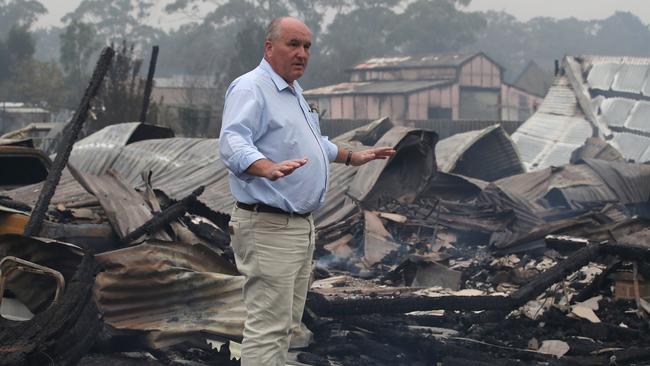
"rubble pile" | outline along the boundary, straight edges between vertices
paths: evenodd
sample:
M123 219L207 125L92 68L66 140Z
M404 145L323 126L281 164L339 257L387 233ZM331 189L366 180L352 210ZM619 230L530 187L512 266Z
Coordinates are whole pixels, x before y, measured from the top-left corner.
M497 127L454 138L459 144L440 141L444 149L438 150L435 132L392 125L387 118L338 137L335 142L349 147L392 146L398 151L394 157L358 168L333 165L326 206L314 214L318 230L312 283L301 328L292 337L292 365L621 365L642 364L650 360L650 282L648 212L650 193L650 165L585 158L572 164L525 173L506 135ZM182 138L140 122L110 126L73 144L68 162L57 168L46 162L20 167L38 172L59 169L61 178L48 201L41 194L48 182L18 181L6 174L0 184L0 287L3 291L0 312L0 365L48 364L236 365L245 313L241 295L242 277L238 275L229 245L228 214L232 207L225 168L218 158L218 140ZM480 156L492 152L497 144L505 144L499 159L487 159L480 170L472 169ZM38 205L46 207L39 229L25 236Z

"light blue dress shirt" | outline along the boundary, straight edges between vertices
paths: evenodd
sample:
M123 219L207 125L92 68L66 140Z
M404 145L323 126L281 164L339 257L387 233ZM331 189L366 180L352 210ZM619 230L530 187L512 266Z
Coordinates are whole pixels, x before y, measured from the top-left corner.
M291 212L304 213L314 211L323 204L328 183L329 163L335 160L338 152L337 146L321 135L317 112L311 112L310 107L302 95L302 88L295 80L292 87L280 76L275 72L266 60L262 60L258 67L234 80L227 89L219 143L221 159L229 170L229 180L231 191L236 200L247 204L261 203ZM245 172L253 162L265 158L277 163L286 160L299 159L307 156L308 162L289 175L273 181L260 177L250 175Z

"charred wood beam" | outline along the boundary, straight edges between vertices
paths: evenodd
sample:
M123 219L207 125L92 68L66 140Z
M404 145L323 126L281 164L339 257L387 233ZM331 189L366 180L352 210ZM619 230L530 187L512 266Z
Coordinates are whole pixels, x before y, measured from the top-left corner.
M601 245L602 249L601 250L603 254L610 255L614 255L619 256L625 259L633 261L650 261L650 247L646 244L620 243L606 243Z
M197 224L193 222L188 218L186 217L182 220L188 228L190 230L198 237L216 245L223 250L231 247L229 245L230 241L230 236L222 231L218 229L213 226L206 223L201 223Z
M572 300L574 302L581 302L587 300L593 296L598 290L602 288L608 276L615 271L622 265L622 260L618 257L610 257L606 259L607 263L607 267L601 273L596 276L591 283L581 290Z
M342 315L380 313L402 313L437 309L469 311L484 310L495 310L502 314L514 310L540 294L550 286L598 257L599 251L599 246L588 246L576 252L563 261L537 276L525 286L513 293L510 297L492 296L446 296L438 297L416 296L369 296L341 297L337 296L327 297L314 292L309 292L307 301L309 308L320 315Z
M344 319L347 324L371 331L379 341L399 347L419 355L432 364L439 362L444 358L448 356L462 356L467 361L466 365L481 365L480 361L495 366L506 365L508 361L503 361L495 359L489 356L484 352L477 350L475 344L470 347L465 347L450 339L439 340L430 335L411 330L410 328L404 325L393 323L386 324L380 316L362 316L360 317L348 317Z
M523 305L530 300L535 298L552 285L564 278L569 274L579 269L590 262L598 258L600 251L600 245L590 245L577 251L565 259L534 278L526 285L522 287L510 296L512 302L509 309L513 310Z
M437 309L471 311L491 309L498 309L511 306L509 298L500 296L443 296L439 297L417 296L376 296L371 295L350 297L326 296L312 291L308 293L307 303L310 309L322 316L365 314L380 313L384 314L393 313L405 313L415 311L421 311Z
M32 208L29 205L22 202L16 201L4 196L0 196L0 205L9 208L25 212L31 212Z
M143 103L140 116L140 122L145 123L150 101L153 86L154 78L159 50L159 46L155 45L152 49L152 55L150 61L148 73L143 98Z
M593 243L586 239L567 236L549 235L545 237L545 241L548 247L560 251L564 251L574 249L583 248L587 246L598 246L601 255L607 255L618 256L630 260L646 260L650 259L650 246L645 244L629 243L611 243L607 242L599 244Z
M114 55L114 50L107 46L102 52L96 66L88 86L77 110L71 122L66 126L60 143L58 147L56 157L48 174L48 176L40 192L38 201L37 201L24 231L24 236L34 236L39 234L52 197L60 180L62 172L67 163L74 144L82 128L83 124L86 120L91 101L97 94Z
M647 361L650 360L650 348L639 348L636 347L614 352L614 358L616 362L627 363L643 361Z
M205 186L200 186L189 195L165 209L164 211L158 214L154 215L154 217L146 222L144 224L125 236L120 242L122 246L127 245L137 239L146 234L149 234L161 229L165 225L183 216L193 204L197 201L197 197L201 195L205 190Z

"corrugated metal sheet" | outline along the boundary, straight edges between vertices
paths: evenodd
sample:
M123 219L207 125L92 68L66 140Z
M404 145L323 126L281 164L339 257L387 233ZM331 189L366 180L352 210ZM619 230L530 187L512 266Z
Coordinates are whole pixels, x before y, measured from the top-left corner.
M611 127L621 127L625 125L625 121L629 116L635 104L633 100L622 98L610 98L608 99L604 99L600 105L601 115L601 121Z
M639 65L623 64L615 76L611 89L615 91L625 92L637 94L641 92L643 86L648 75L648 71L650 68L646 65Z
M54 195L51 200L50 205L55 206L60 204L67 206L72 203L89 202L94 202L98 204L97 199L83 188L71 175L67 168L63 170L61 179L56 188ZM30 185L7 191L2 193L14 200L25 203L33 207L38 199L40 191L42 187L42 183Z
M630 203L647 202L650 198L650 165L619 162L608 162L600 160L588 159L584 162L600 176L601 180L608 186L617 197L617 201L624 204Z
M148 338L152 345L159 348L175 344L192 337L214 335L235 339L241 339L245 314L242 296L243 277L237 275L231 264L220 257L217 253L202 245L191 245L183 243L149 241L137 246L104 253L96 256L97 261L107 268L96 276L95 293L97 301L107 324L119 331L151 332Z
M537 113L552 114L566 116L573 116L578 112L577 101L574 93L571 88L570 83L567 77L562 76L556 78L553 84L539 108Z
M379 199L386 192L397 192L408 193L414 196L423 190L433 174L437 169L435 165L435 145L438 139L435 132L397 126L385 134L375 146L391 146L398 150L396 154L389 159L372 161L360 167L350 186L349 195L358 201ZM386 180L377 185L381 178ZM387 195L396 198L393 193Z
M416 81L412 80L404 81L382 81L360 82L346 82L305 91L304 96L335 95L364 95L387 94L403 94L451 84L453 81L446 80L436 80Z
M587 81L593 88L603 90L610 90L616 74L622 65L619 64L605 63L594 64L588 76Z
M572 152L584 144L586 139L592 135L593 128L591 124L583 118L560 116L538 112L526 122L513 134L512 138L518 148L522 161L528 170L536 170L551 166L559 166L569 163Z
M117 143L125 141L121 136L111 136L110 143L102 144L95 138L85 141L82 148L73 150L70 160L71 164L81 172L99 174L109 169L113 169L133 187L145 188L140 173L152 171L152 184L154 188L161 189L173 199L181 199L190 193L199 186L206 185L206 190L198 199L216 212L230 213L234 203L229 187L227 170L219 158L218 139L178 138L146 140L122 146ZM348 187L353 183L365 190L366 194L374 187L390 159L371 163L373 167L361 176L354 179L359 168L335 164L331 166L330 182L326 205L315 213L317 225L321 225L321 220L341 218L352 211L356 207L348 195ZM426 145L431 151L430 156L426 156L426 148L422 148L425 153L417 155L420 159L403 161L406 171L417 172L425 175L435 169L433 148L437 139L435 132L400 127L391 129L379 142L379 146L398 146L407 137ZM66 172L52 202L69 202L71 196L81 199L94 199ZM40 185L35 185L12 192L12 197L31 204L34 193L40 191ZM334 140L338 143L361 149L361 143L350 141L355 135L354 130ZM423 185L429 177L418 176L412 183L417 186ZM129 128L124 128L124 133L131 133ZM404 190L414 188L403 186ZM407 144L406 148L414 148Z
M527 169L537 169L552 165L562 165L569 162L572 151L583 144L586 139L595 135L605 136L613 147L619 149L624 158L640 162L649 161L648 151L650 144L648 117L650 113L650 102L643 100L643 95L650 91L650 58L626 57L587 56L579 58L566 57L565 64L575 64L581 70L575 70L574 81L577 85L570 85L569 78L562 76L558 77L538 112L529 119L513 136ZM583 108L592 108L588 111L583 111L577 107L577 98L573 90L588 91L586 98L592 98L581 104ZM609 129L609 131L598 131L595 126L600 126L600 130ZM558 114L566 119L557 118ZM582 79L587 74L586 80Z
M644 162L650 160L648 138L634 134L625 132L620 132L615 134L611 142L612 146L618 149L625 158L637 162Z
M436 161L440 171L460 174L487 181L491 181L515 174L524 173L524 168L514 144L505 131L498 125L494 125L482 130L463 133L455 135L440 141L436 146Z
M567 165L557 168L549 168L502 179L493 184L505 191L513 193L524 198L535 206L531 206L534 213L541 213L541 207L552 207L556 205L562 205L560 198L573 209L589 203L618 202L625 204L630 203L647 202L650 197L650 166L646 165L620 162L615 162L593 159L585 159L584 164Z
M644 101L639 101L635 103L633 108L629 116L625 122L625 127L626 127L632 130L647 132L650 132L650 102Z
M424 67L428 66L432 67L453 66L458 66L477 55L476 53L440 53L436 54L431 54L415 56L386 57L380 58L372 58L356 65L353 69L375 69L398 68L420 67Z

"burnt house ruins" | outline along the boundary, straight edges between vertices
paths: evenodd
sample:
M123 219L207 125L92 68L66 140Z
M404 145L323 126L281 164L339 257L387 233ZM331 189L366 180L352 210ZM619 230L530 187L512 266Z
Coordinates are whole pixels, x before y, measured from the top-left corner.
M647 66L639 58L567 57L540 109L511 137L498 125L441 139L435 131L404 126L399 119L378 118L372 123L333 138L336 143L358 150L365 146L393 146L398 152L391 158L359 167L332 166L327 204L314 214L318 230L312 283L301 330L292 336L292 365L630 365L650 362L650 261L649 231L650 165L643 164L647 145L643 124L647 75ZM218 139L176 137L172 130L139 122L111 125L76 142L76 130L85 120L83 101L77 116L64 131L55 155L49 158L24 139L0 140L0 163L4 167L0 185L0 365L151 364L236 365L245 316L241 293L242 280L234 264L227 227L232 204L226 170L218 156ZM484 58L467 58L467 66Z

